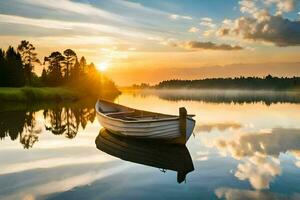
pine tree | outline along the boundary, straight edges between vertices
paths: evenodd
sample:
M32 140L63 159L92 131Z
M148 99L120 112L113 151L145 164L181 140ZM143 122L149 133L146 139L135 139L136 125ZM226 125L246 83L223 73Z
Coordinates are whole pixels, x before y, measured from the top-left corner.
M77 62L77 57L76 53L72 50L70 49L66 49L63 53L65 57L65 59L63 63L64 63L66 67L65 70L65 79L68 80L70 75L70 72L72 68L75 64L76 60Z
M77 59L76 60L76 61L72 70L71 71L71 76L73 80L78 80L80 76L80 71L81 73L80 69L80 65Z
M5 83L6 86L15 87L19 87L24 86L25 82L24 77L24 73L23 66L22 62L21 55L15 51L13 47L9 46L8 50L6 52L6 57L5 55L6 61L6 71L4 79Z
M50 83L50 84L55 86L63 84L62 83L63 75L62 75L64 70L63 67L62 63L63 63L65 59L63 55L59 52L52 52L50 56L44 58L44 63L48 63L49 64L48 69L48 80Z
M5 53L1 48L0 50L0 86L4 86L4 81L6 72L5 72L6 70L6 66Z
M84 56L82 56L80 60L80 68L83 74L84 72L85 74L85 69L87 64L86 60Z
M47 72L45 68L43 68L41 76L41 80L44 85L47 83Z
M23 39L18 47L18 52L20 53L24 67L25 77L27 81L28 84L31 85L32 79L32 75L34 67L34 63L40 63L39 59L37 58L37 54L33 51L35 51L35 47L28 41L24 40Z

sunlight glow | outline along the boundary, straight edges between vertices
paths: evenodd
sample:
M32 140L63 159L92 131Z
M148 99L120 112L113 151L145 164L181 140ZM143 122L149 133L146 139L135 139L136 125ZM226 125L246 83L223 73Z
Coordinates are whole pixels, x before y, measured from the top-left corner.
M108 66L108 62L101 62L103 63L99 63L97 66L97 68L99 71L103 71L102 72L107 70Z

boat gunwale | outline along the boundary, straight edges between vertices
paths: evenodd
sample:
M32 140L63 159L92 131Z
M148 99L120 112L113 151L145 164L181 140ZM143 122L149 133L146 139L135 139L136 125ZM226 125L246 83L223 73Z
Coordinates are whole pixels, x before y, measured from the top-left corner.
M173 116L173 117L161 119L160 119L142 120L138 121L122 120L124 119L115 118L108 116L100 111L99 112L98 105L101 101L102 102L109 104L115 105L128 109L138 111L147 112L155 114L163 115L167 115L167 114L158 113L149 111L141 110L136 109L125 106L119 104L115 104L115 103L103 100L98 99L95 106L95 109L97 113L105 118L112 120L121 122L126 123L146 123L159 122L170 121L174 121L179 120L179 116L175 115L168 115L169 116ZM187 119L192 121L195 122L195 120L190 117L187 117ZM119 112L122 113L126 113L124 112ZM107 114L109 114L108 112Z

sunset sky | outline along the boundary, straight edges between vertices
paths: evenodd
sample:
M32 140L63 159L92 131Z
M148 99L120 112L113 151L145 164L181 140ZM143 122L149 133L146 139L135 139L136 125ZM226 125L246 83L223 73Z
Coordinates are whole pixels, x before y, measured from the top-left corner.
M294 0L176 0L50 0L0 0L0 48L6 49L10 45L17 46L20 41L25 39L30 41L36 46L40 59L56 50L62 51L68 48L75 50L79 56L85 56L89 62L93 62L100 68L106 68L105 73L113 79L118 85L128 85L141 82L156 83L164 79L177 78L191 78L222 77L246 75L257 75L262 76L269 73L280 76L300 76L300 0ZM43 66L37 66L35 70L39 74Z

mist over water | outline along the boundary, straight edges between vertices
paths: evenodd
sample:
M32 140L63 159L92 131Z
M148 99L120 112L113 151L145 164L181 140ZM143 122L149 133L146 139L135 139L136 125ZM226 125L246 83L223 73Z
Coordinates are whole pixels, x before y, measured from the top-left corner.
M262 102L266 104L279 103L300 103L300 91L288 91L266 90L231 90L225 89L227 90L217 89L161 89L157 90L153 89L147 89L139 92L139 94L144 95L156 95L162 99L173 101L178 101L182 100L189 101L199 101L221 103L251 103Z

